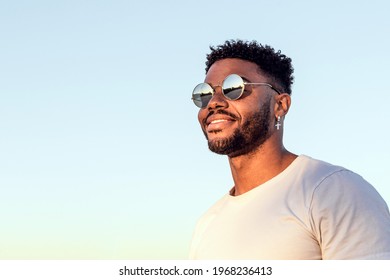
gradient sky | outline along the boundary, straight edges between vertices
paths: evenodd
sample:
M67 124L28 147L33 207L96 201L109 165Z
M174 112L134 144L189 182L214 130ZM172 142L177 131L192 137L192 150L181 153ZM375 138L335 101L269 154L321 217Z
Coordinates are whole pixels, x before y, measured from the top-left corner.
M217 45L228 39L256 40L280 50L292 58L295 71L292 107L285 121L285 146L293 152L307 155L346 167L360 174L373 184L386 201L390 204L389 173L389 148L390 92L388 82L390 55L388 1L282 1L230 1L140 1L110 0L0 1L0 259L186 259L196 219L233 186L227 159L209 152L203 135L197 123L197 110L190 98L193 87L204 79L205 56L210 45Z

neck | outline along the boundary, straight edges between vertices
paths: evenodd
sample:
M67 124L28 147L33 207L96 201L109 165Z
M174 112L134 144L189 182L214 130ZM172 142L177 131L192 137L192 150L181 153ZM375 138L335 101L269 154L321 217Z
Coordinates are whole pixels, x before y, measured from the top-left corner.
M281 143L278 145L272 145L272 142L265 142L258 150L253 153L232 158L229 157L229 162L235 186L233 191L235 196L245 193L273 178L284 170L298 157L286 150Z

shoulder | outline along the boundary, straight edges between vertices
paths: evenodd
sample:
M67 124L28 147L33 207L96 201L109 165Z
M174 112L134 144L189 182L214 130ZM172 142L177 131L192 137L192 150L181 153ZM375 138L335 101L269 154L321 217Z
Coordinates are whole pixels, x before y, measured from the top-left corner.
M361 176L352 171L341 166L335 165L306 156L300 156L300 161L298 171L302 173L299 177L300 177L304 185L311 190L312 194L319 193L323 191L330 192L342 192L346 190L359 192L363 191L364 193L369 192L376 192L373 186L369 183Z
M316 184L312 189L309 210L309 214L312 228L322 249L324 259L380 259L390 257L390 216L387 204L373 186L369 183L361 176L347 169L330 165L326 163L321 162L316 164L318 164L321 175Z
M330 199L333 201L341 199L346 200L352 200L355 204L360 199L375 199L385 204L383 200L375 188L360 175L350 170L340 166L330 164L326 162L308 158L307 160L308 168L307 172L312 174L315 178L314 180L312 197L313 201L317 198L323 201Z
M305 155L301 155L298 159L299 159L299 164L301 169L305 172L306 176L313 177L313 179L318 181L319 183L327 177L332 175L334 173L342 171L347 171L347 169L341 166L331 164L327 162L316 159L310 157Z
M386 204L375 188L360 175L352 171L341 166L334 165L329 163L311 158L307 156L300 156L301 160L302 179L302 183L310 195L311 204L316 203L326 204L327 202L332 204L336 201L342 200L346 202L349 200L355 204L360 200L368 200L372 199L381 203Z

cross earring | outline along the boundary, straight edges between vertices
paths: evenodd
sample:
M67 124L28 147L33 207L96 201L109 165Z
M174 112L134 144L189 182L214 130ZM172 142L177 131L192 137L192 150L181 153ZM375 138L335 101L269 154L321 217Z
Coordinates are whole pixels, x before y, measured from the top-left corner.
M281 124L280 119L281 119L279 115L277 118L277 124L276 122L275 126L277 129L278 131L280 128Z

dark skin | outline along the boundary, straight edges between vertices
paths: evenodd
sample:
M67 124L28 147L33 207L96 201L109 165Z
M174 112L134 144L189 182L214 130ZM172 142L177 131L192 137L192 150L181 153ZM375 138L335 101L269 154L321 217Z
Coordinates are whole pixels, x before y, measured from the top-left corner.
M239 128L249 115L259 110L260 106L271 96L270 109L271 115L268 120L270 129L269 128L268 137L262 145L253 148L251 152L238 156L232 156L228 155L230 167L235 185L231 193L233 195L239 195L249 191L273 178L284 170L296 159L297 155L287 151L283 144L283 120L289 109L291 104L291 96L285 93L277 94L270 88L256 86L251 89L251 92L245 92L240 99L232 101L225 98L222 93L220 86L225 78L230 74L237 74L244 78L247 82L264 82L272 84L272 82L264 75L256 64L245 60L228 58L220 60L213 64L206 75L205 82L210 84L215 89L215 93L206 108L200 110L198 114L198 119L203 130L209 141L216 141L232 136L235 129ZM235 116L233 117L216 113L220 108ZM282 125L279 130L275 128L277 116L280 116Z

